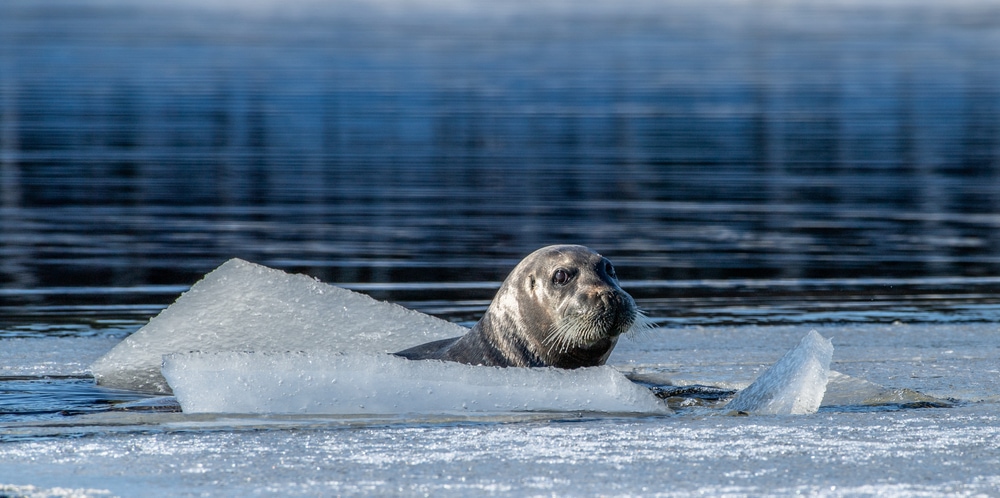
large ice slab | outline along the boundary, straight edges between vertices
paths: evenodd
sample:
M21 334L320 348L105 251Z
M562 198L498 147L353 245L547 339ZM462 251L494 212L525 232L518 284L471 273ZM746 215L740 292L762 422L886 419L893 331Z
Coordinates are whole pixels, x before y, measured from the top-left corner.
M757 414L808 414L815 413L823 400L829 378L829 367L833 352L832 342L813 330L808 333L795 348L789 351L751 384L726 405L727 410L746 412Z
M666 413L670 411L649 390L633 383L618 371L607 366L569 370L552 368L506 368L475 366L441 361L412 361L386 354L284 353L248 353L231 352L174 354L165 358L163 371L184 413L330 414L433 414L529 411L582 411L627 413Z
M464 327L389 303L381 302L364 295L323 283L305 275L294 275L234 258L208 274L146 325L123 341L90 366L98 384L124 389L169 393L169 387L160 372L163 356L172 353L199 351L293 351L394 352L424 342L461 335L468 331Z

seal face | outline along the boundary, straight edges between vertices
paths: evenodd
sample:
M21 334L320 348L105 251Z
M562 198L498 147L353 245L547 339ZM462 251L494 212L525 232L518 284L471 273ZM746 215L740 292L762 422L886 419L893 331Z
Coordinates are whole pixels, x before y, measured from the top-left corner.
M539 249L522 260L507 277L480 321L465 336L430 342L394 354L409 359L436 359L476 365L534 367L550 366L564 368L572 368L601 365L605 363L621 334L650 327L631 296L620 288L612 262L590 249L576 245L556 245Z

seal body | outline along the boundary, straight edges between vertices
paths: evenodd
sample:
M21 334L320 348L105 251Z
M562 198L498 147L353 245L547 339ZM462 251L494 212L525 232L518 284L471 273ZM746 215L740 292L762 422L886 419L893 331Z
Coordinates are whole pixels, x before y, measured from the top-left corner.
M499 366L576 368L603 365L611 353L620 335L647 325L631 296L620 288L612 263L592 249L576 245L556 245L539 249L522 260L507 277L482 318L467 334L459 337L431 342L395 353L399 356L410 359L435 359L476 365Z

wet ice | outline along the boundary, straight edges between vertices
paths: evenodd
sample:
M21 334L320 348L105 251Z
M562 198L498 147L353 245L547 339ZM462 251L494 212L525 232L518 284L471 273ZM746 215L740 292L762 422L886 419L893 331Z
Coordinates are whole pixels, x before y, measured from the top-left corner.
M633 383L618 371L608 366L570 370L547 368L506 368L475 366L439 361L413 361L385 354L334 354L321 353L199 353L170 355L165 359L163 371L185 413L362 414L436 414L481 412L542 411L576 411L650 413L665 413L669 411L650 391Z
M97 382L113 387L174 393L186 413L241 413L374 414L531 411L667 412L664 406L646 390L635 385L611 367L568 371L555 369L499 369L430 361L408 361L385 354L422 342L465 333L464 327L314 280L234 259L214 270L159 315L92 365ZM813 330L798 345L728 405L727 409L762 414L814 414L826 388L832 345Z
M324 283L304 275L294 275L237 259L232 259L207 275L146 325L123 341L90 367L99 384L118 388L167 393L170 389L160 373L163 356L171 353L233 351L281 351L394 352L423 342L461 335L467 331L464 327L389 303L381 302L364 295Z
M725 406L728 410L768 415L787 415L815 413L823 400L829 377L829 367L833 353L833 343L813 330L802 339L798 346L789 351L749 386L737 394L735 398Z

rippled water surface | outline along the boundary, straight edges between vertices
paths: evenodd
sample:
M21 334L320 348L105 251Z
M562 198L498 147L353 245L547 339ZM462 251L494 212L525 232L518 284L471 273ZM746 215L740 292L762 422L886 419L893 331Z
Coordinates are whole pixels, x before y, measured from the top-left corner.
M883 327L900 340L887 354L908 350L904 331L914 330L920 362L965 350L976 386L986 385L998 360L995 323L1000 322L1000 5L986 0L955 2L560 2L397 1L345 2L246 0L154 4L132 0L5 0L0 6L0 359L0 424L74 419L135 397L90 385L88 363L164 308L204 274L233 256L309 275L468 325L477 320L507 272L528 252L551 243L583 243L614 261L624 286L665 330L689 335L694 325L729 331L726 341L762 327L861 327L860 347L877 345ZM551 476L510 488L488 481L482 468L471 484L442 489L426 477L397 483L397 492L568 492ZM674 365L667 334L629 348L622 360ZM303 486L299 491L371 492L393 477L362 471L341 477L344 487ZM745 478L730 468L737 494L775 488L774 478ZM987 437L997 418L970 414L967 437ZM650 487L603 488L572 471L585 492L641 494ZM996 474L979 473L981 487L929 487L930 492L997 489ZM774 358L722 348L735 365L768 363ZM116 445L121 437L142 448L155 443L97 432L96 445ZM441 445L457 431L446 423L420 444ZM877 379L921 378L916 362ZM672 460L698 484L712 480L693 467ZM268 460L280 468L283 444L276 435ZM982 462L996 461L996 446L975 446ZM968 400L997 395L977 388L956 396ZM53 446L8 452L42 458ZM537 445L546 430L519 425ZM104 489L98 477L65 485ZM701 420L688 429L695 439L707 437ZM939 352L930 338L939 325L945 331ZM295 446L297 464L312 457L312 451ZM39 470L38 485L62 485ZM788 492L820 492L802 481ZM686 335L682 347L709 347ZM182 459L181 465L197 476L200 468ZM937 422L922 417L913 424L928 428ZM628 430L610 440L633 440ZM632 421L645 430L656 421ZM586 459L565 457L571 467Z

